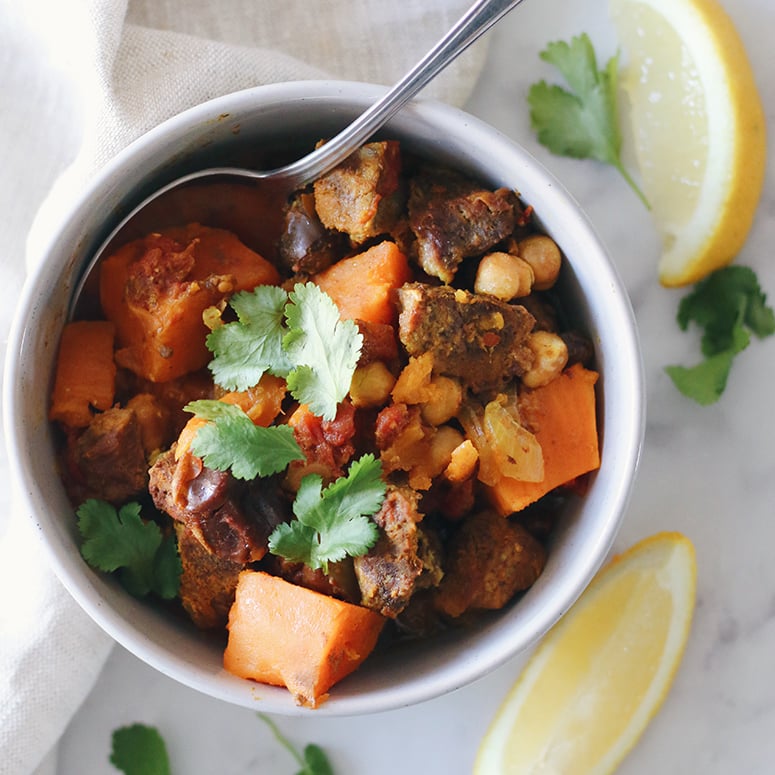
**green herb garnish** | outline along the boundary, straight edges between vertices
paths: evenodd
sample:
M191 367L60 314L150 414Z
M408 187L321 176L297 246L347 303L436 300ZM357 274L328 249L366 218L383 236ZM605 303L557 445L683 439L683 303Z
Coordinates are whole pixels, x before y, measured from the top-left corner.
M206 466L221 471L230 470L236 479L251 480L257 477L265 477L283 471L291 461L305 458L295 439L293 429L287 425L265 427L257 426L239 406L215 400L203 399L188 403L183 409L211 422L198 428L191 445L192 452L203 459Z
M270 717L258 712L258 717L269 727L275 738L294 758L301 768L295 775L334 775L334 771L324 751L318 745L310 744L304 747L303 756L280 731L278 727Z
M539 54L542 59L558 68L571 90L542 81L532 85L528 94L531 122L539 141L554 154L580 159L594 159L614 166L620 173L645 205L649 207L647 199L625 168L621 160L622 141L617 108L618 70L618 55L611 57L603 70L599 70L593 45L587 33L572 38L570 43L559 41L551 43Z
M752 334L762 339L775 333L775 313L766 303L766 298L752 269L741 266L728 266L709 275L694 286L693 290L681 301L677 315L678 325L686 331L692 321L703 329L701 348L704 360L692 367L669 366L665 369L680 392L703 406L716 402L724 392L734 357L749 345Z
M208 335L207 346L214 355L210 368L217 383L228 390L244 390L256 385L265 371L285 378L292 396L308 406L313 413L327 420L334 420L338 403L347 395L362 345L362 337L353 321L340 319L338 310L332 299L313 283L298 283L290 294L275 286L260 286L253 291L236 294L229 303L237 315L237 320L218 327Z
M137 597L142 597L152 592L164 599L172 599L178 595L181 566L175 539L171 536L164 536L156 522L142 520L140 516L141 506L134 502L124 505L118 510L108 502L90 498L77 509L78 526L84 540L81 546L81 553L87 563L96 569L110 573L118 571L120 582L129 593Z
M293 368L282 347L282 340L286 332L284 324L284 313L288 298L287 292L280 287L270 286L259 286L251 292L245 291L235 294L229 303L237 315L237 321L215 328L207 337L207 347L215 356L209 366L216 383L228 390L246 390L257 384L265 372L283 377Z
M327 572L329 562L335 562L346 557L363 555L378 539L378 527L369 517L379 509L383 501L386 487L382 477L381 463L372 454L366 454L352 464L347 475L339 478L323 490L321 477L313 474L303 477L293 507L296 520L278 525L269 537L269 551L293 562L302 562L313 569L322 569Z

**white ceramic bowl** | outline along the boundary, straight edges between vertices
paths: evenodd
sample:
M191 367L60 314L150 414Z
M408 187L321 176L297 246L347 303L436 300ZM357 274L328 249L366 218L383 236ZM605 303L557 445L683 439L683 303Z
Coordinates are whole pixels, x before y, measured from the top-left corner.
M638 338L629 302L617 272L579 206L527 152L490 127L463 112L435 102L418 101L405 108L380 134L400 139L407 148L480 177L494 186L504 185L518 189L568 259L562 293L596 346L602 462L586 495L569 505L551 542L547 567L535 585L514 605L488 618L476 631L459 631L388 654L376 655L332 690L330 699L313 712L296 707L287 691L238 679L222 670L222 651L188 626L167 618L150 605L133 599L108 577L92 571L80 557L75 517L59 480L47 410L59 334L66 317L70 295L85 262L115 224L143 195L182 173L201 167L238 162L249 149L281 147L292 137L310 143L337 130L373 102L383 91L381 87L341 82L296 82L255 88L216 99L170 119L132 144L108 165L72 205L68 217L51 238L45 259L28 282L9 344L5 386L5 420L9 455L23 503L46 543L53 569L76 600L108 634L145 662L181 682L223 700L270 712L348 715L398 708L438 696L474 681L533 644L569 609L606 557L624 513L636 471L644 427L644 396Z

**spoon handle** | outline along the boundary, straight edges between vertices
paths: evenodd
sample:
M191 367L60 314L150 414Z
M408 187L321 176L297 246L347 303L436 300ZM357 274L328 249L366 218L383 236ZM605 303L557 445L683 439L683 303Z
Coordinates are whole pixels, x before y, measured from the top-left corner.
M288 184L290 188L297 188L324 174L354 151L451 62L522 0L476 0L452 28L413 68L382 97L339 133L310 154L282 168L264 172L256 172L256 178L270 177Z

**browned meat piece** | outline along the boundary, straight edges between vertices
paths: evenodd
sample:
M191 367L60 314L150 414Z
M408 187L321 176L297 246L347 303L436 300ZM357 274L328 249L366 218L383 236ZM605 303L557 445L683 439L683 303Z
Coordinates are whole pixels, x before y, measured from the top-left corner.
M373 322L359 319L355 321L362 336L363 341L358 363L360 367L376 361L381 361L388 364L397 359L398 355L398 343L395 329L391 324Z
M323 226L348 234L353 245L359 245L369 239L389 232L397 221L403 204L403 196L400 184L401 160L399 144L395 141L368 143L356 151L342 163L329 173L318 179L314 184L315 206Z
M515 228L520 210L519 200L513 191L507 189L487 190L474 181L448 170L427 169L411 179L408 205L410 226L417 240L416 247L418 263L426 273L448 283L452 281L458 266L463 259L481 254L508 236Z
M525 342L534 325L534 318L521 306L505 303L493 297L456 290L446 286L434 287L419 283L409 283L399 289L399 338L410 355L418 356L429 351L434 355L434 370L438 373L459 377L463 383L475 391L499 386L505 381L522 374L531 366L534 355Z
M72 484L71 498L80 502L90 497L117 503L125 501L143 490L148 482L148 464L143 445L141 425L134 411L123 408L112 408L95 416L81 435L71 438L68 445L67 460L72 476L70 480Z
M206 549L222 559L241 564L257 561L263 558L268 548L268 537L277 525L291 518L291 509L282 494L278 480L269 478L246 482L236 479L230 474L205 467L199 458L188 452L176 461L172 450L160 456L150 470L149 491L157 508L185 525Z
M519 303L527 309L536 321L534 330L540 330L552 332L557 332L559 328L559 324L556 310L542 294L538 293L531 293L530 295L520 298Z
M205 549L195 535L178 521L175 526L182 569L180 580L180 597L182 605L196 626L203 630L226 627L229 610L234 600L239 571L245 566L241 564L222 559Z
M278 246L280 261L294 273L307 275L319 272L328 267L342 256L346 248L346 237L340 232L333 231L323 226L315 209L315 199L313 193L301 192L293 197L284 214L283 231Z
M360 592L353 568L352 558L341 561L329 564L327 573L321 569L315 570L301 562L291 562L279 556L273 555L267 555L263 561L261 567L273 575L279 576L292 583L333 597L355 603L360 602Z
M417 586L418 580L423 572L418 524L424 516L417 511L418 494L409 488L389 486L383 505L374 518L380 529L380 536L376 544L367 554L354 559L354 568L361 592L361 604L378 612L387 617L394 618L406 607Z
M450 538L444 577L436 593L436 605L441 612L451 617L458 617L469 610L488 609L499 609L506 605L518 591L529 588L543 571L547 555L542 545L519 524L490 511L485 511L467 518L462 522L459 530Z
M206 368L160 384L143 379L127 369L117 369L117 388L116 401L122 405L128 405L132 398L138 394L150 394L157 400L168 417L169 427L165 435L167 441L160 446L164 449L171 444L191 417L190 413L184 412L182 407L194 400L214 397L212 373Z
M577 331L571 330L562 332L559 334L568 349L568 367L578 362L590 368L594 358L594 346L591 340L585 335Z

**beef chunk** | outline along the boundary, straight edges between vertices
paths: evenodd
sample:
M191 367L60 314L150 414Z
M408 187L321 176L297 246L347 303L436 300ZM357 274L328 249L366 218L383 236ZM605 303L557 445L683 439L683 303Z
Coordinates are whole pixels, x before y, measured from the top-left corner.
M419 553L420 547L418 524L423 518L417 509L418 494L409 488L389 486L383 505L374 518L380 529L380 536L377 542L366 555L354 558L354 566L361 593L361 604L378 612L387 617L394 618L406 607L416 587L424 566Z
M306 275L317 273L328 267L341 257L346 248L346 237L341 233L326 228L321 222L316 212L314 195L308 192L301 192L294 195L284 213L283 230L278 246L278 251L281 262L294 273Z
M360 602L360 590L355 575L351 557L338 562L329 563L327 573L320 569L314 570L302 562L292 562L279 556L270 554L266 556L262 563L261 567L273 575L278 576L296 585L319 592L323 594L356 604Z
M451 617L458 617L469 610L488 609L501 609L518 591L530 588L543 570L547 555L542 545L521 525L491 511L483 511L463 520L459 530L450 538L444 577L436 593L436 605L441 612Z
M375 361L381 361L389 364L398 358L398 345L395 328L389 324L358 319L355 321L362 336L363 341L357 366L364 366Z
M533 328L534 318L521 306L509 304L489 296L474 294L444 286L434 287L418 283L405 284L398 292L399 308L399 338L410 355L418 356L426 352L433 352L434 370L438 373L459 377L463 383L475 391L499 386L504 382L525 372L532 365L533 355L525 340Z
M196 626L203 630L226 627L229 610L234 600L239 572L244 568L242 564L222 559L208 551L193 533L180 522L176 522L175 526L182 569L180 580L180 596L182 605Z
M365 144L332 171L318 179L314 184L315 205L320 220L325 227L346 233L354 245L360 245L369 239L389 232L398 219L403 203L403 197L400 184L401 159L399 145L395 140Z
M458 266L463 259L481 254L511 234L515 227L520 210L519 201L514 192L507 189L487 190L472 180L447 170L429 168L411 179L408 206L410 226L416 238L417 261L426 273L448 283L452 281Z
M134 410L122 408L112 408L95 416L84 432L70 440L67 453L69 466L74 476L71 496L79 502L87 498L96 498L115 503L119 503L133 497L144 489L148 480L148 465L143 445L142 429Z
M207 550L224 560L242 564L262 559L267 552L268 537L277 525L291 518L291 510L276 479L268 478L247 482L235 479L230 473L207 468L198 458L186 452L177 462L172 450L158 458L150 471L149 490L156 507L187 527Z

